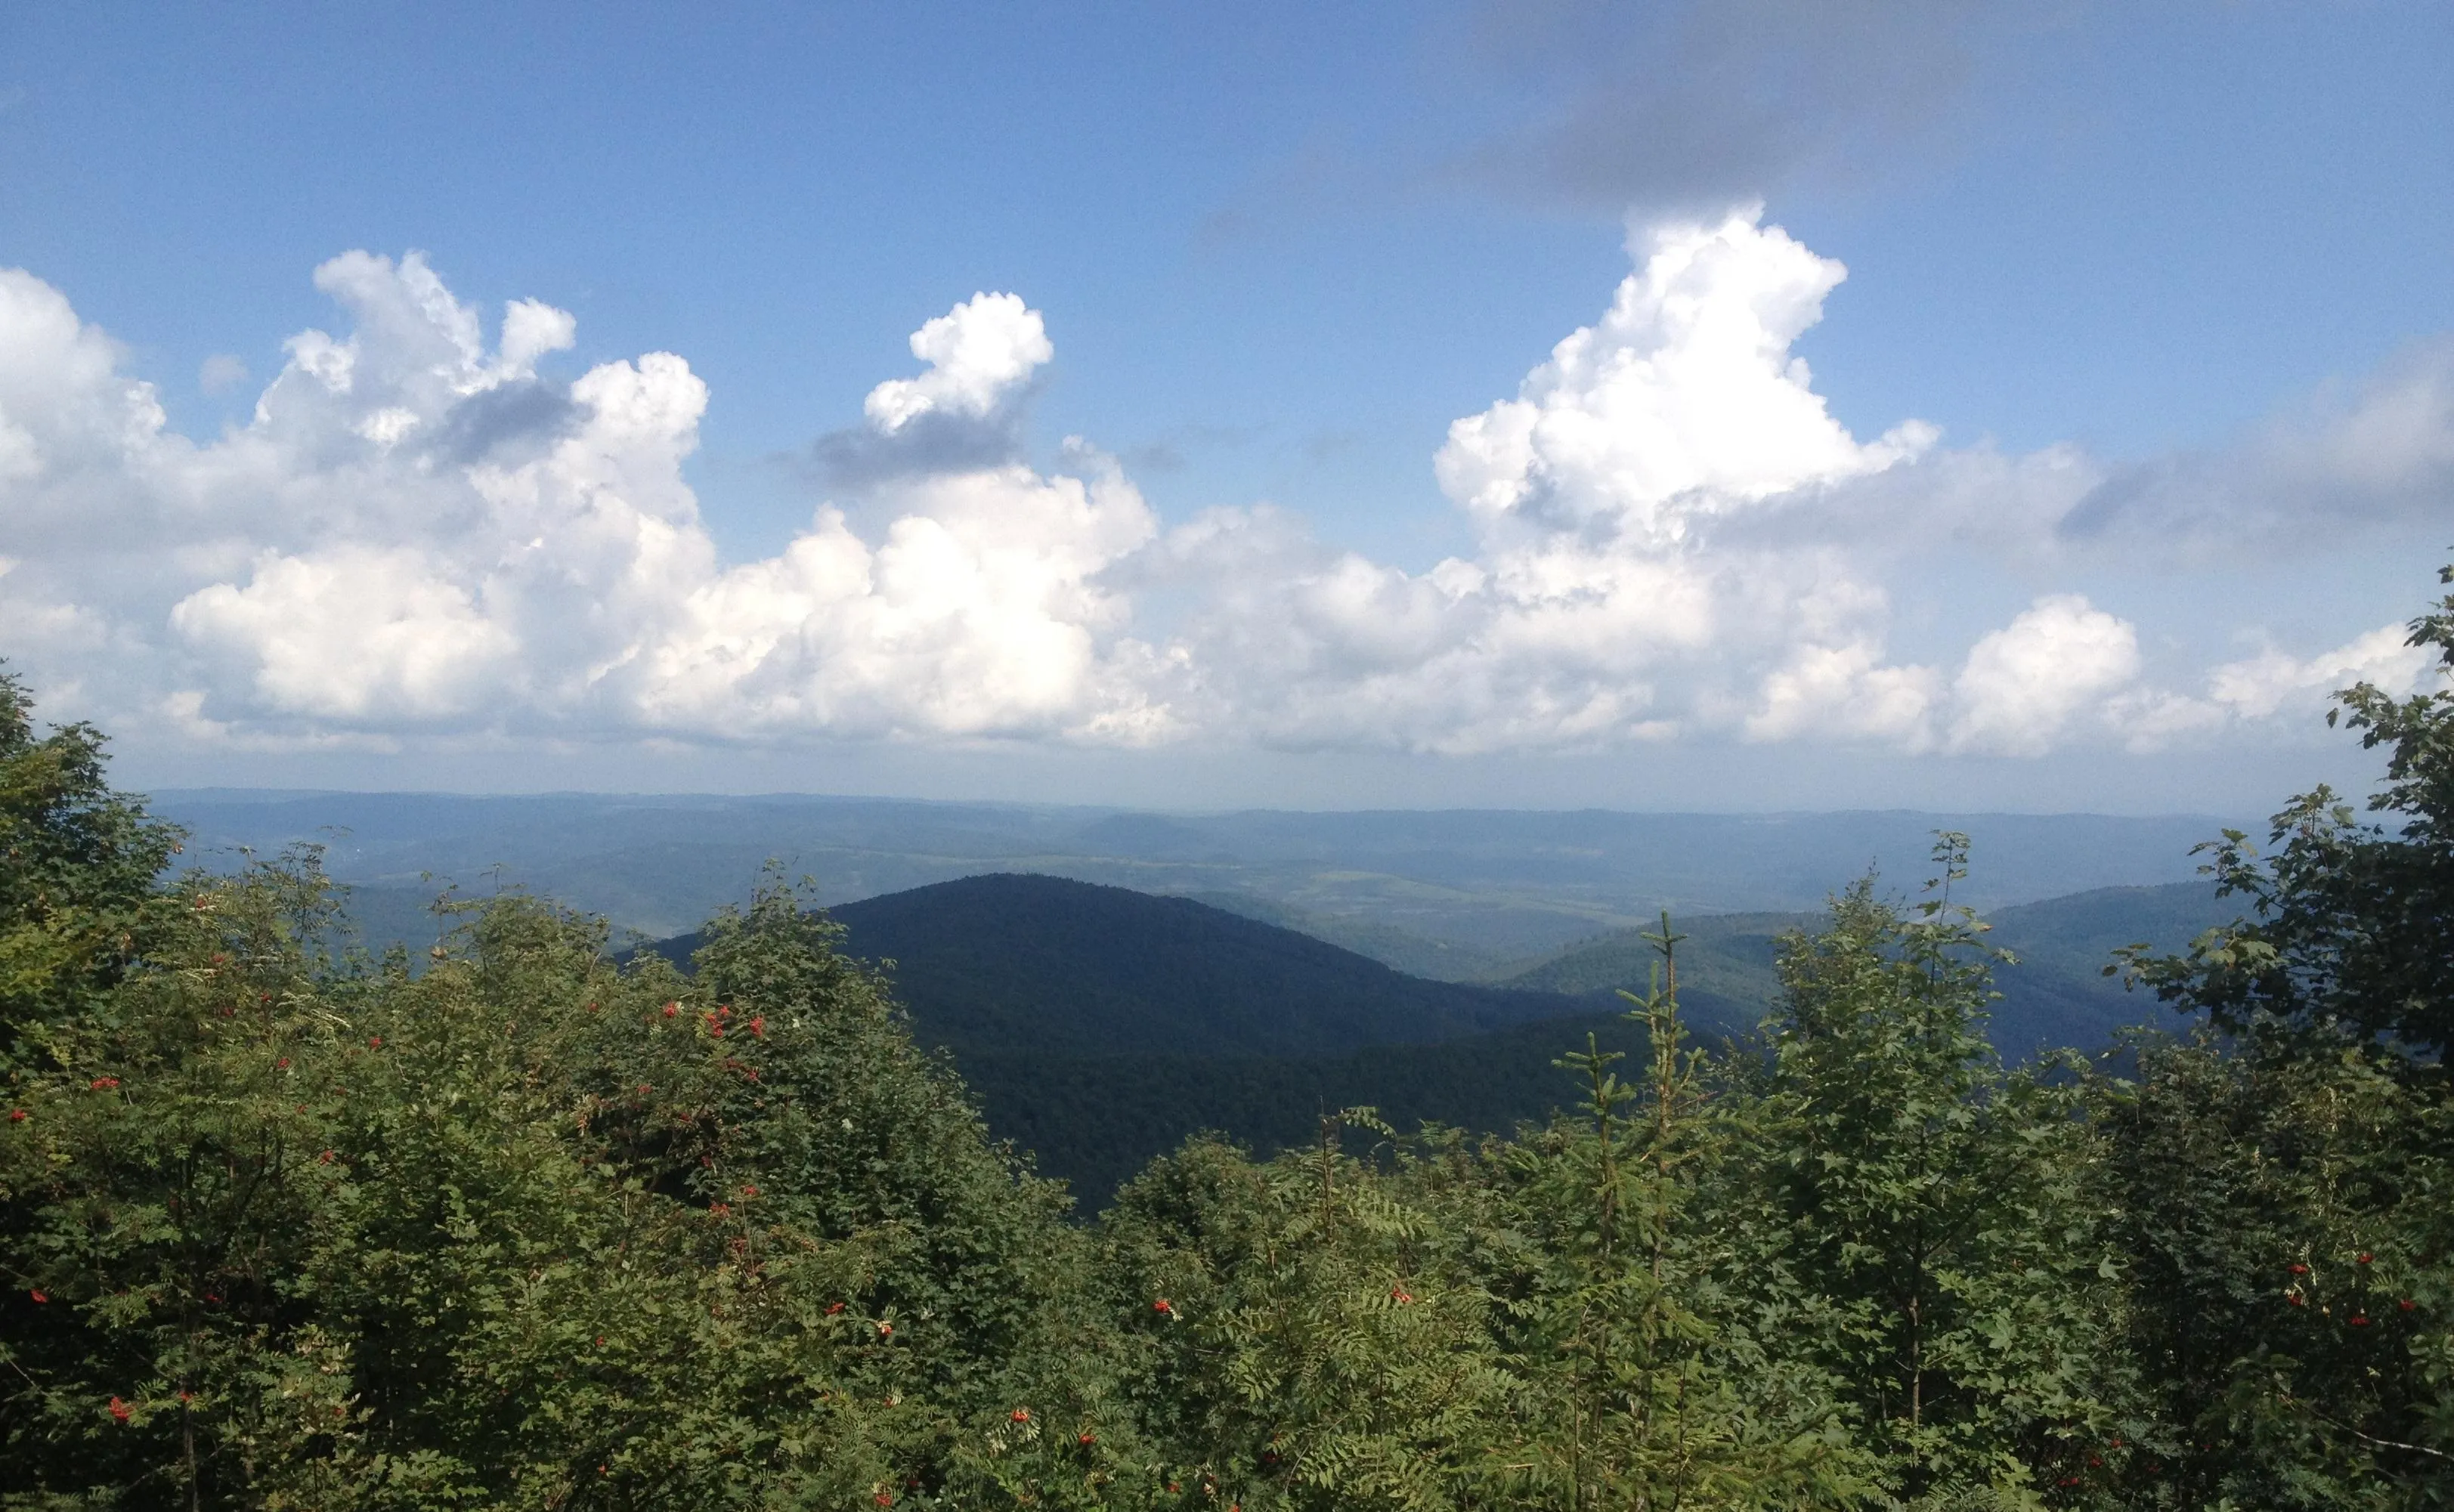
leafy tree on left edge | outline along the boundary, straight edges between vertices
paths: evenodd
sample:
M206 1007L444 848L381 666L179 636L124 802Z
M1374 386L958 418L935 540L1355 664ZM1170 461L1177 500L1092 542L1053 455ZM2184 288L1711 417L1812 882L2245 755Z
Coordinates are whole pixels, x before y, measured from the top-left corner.
M73 723L37 736L30 700L20 679L0 672L0 1058L47 1022L92 1003L156 939L168 912L154 880L180 848L180 831L145 814L139 802L111 790L106 778L105 736L87 724Z
M469 910L429 968L325 956L333 895L309 854L227 877L154 880L175 841L103 783L98 739L76 729L36 741L11 686L12 910L0 919L23 970L0 1145L0 1506L30 1508L845 1507L1115 1504L1114 1485L1149 1483L1132 1420L1102 1387L1112 1328L1081 1300L1086 1240L1061 1221L1063 1197L992 1142L948 1071L916 1051L880 979L842 958L788 888L717 927L694 980L655 959L620 971L606 958L604 924L515 896Z

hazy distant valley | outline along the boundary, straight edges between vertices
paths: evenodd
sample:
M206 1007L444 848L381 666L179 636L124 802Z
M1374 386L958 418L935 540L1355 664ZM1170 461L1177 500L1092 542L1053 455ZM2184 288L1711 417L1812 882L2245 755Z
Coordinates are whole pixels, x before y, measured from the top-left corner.
M2186 881L2196 874L2189 849L2227 822L2217 817L1854 813L1740 816L1519 811L1255 812L1171 816L1082 808L815 797L505 796L191 790L156 794L154 807L191 828L206 865L233 865L235 848L323 843L330 874L354 887L356 910L371 937L412 938L433 928L426 910L443 886L473 895L515 885L588 909L652 938L681 933L747 893L769 859L814 881L829 905L990 872L1026 872L1192 897L1332 941L1415 975L1448 980L1491 979L1530 968L1570 942L1649 922L1665 907L1678 916L1809 910L1873 865L1892 888L1913 892L1925 876L1932 830L1950 827L1971 835L1974 863L1964 900L1987 910L2107 887Z

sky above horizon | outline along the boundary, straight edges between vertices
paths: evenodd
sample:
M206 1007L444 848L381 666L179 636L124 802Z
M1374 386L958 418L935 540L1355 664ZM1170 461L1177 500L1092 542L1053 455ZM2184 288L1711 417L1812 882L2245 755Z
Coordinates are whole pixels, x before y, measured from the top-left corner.
M1212 807L1995 808L2260 815L2321 777L2357 788L2375 762L2322 720L2328 692L2362 677L2405 692L2438 685L2402 637L2454 544L2454 9L2432 3L1646 4L1452 0L1428 6L12 8L0 17L0 651L51 717L98 721L134 785L852 793Z

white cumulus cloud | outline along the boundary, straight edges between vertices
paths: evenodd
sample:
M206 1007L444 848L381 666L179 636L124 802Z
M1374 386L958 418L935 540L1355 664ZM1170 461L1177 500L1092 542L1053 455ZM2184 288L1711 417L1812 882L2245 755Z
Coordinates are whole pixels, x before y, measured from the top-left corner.
M976 417L990 414L1055 353L1040 314L1014 293L980 293L924 324L909 342L914 355L931 366L919 377L882 381L864 401L864 415L880 430L893 433L924 413L949 413Z
M2339 647L2307 658L2298 658L2271 646L2256 656L2217 667L2208 678L2208 701L2237 716L2253 718L2268 716L2293 705L2313 708L2322 697L2363 681L2401 696L2424 689L2437 663L2427 648L2410 645L2404 625L2395 624L2377 628Z
M1881 649L1886 595L1840 550L1764 539L1745 522L1769 507L1901 466L1934 443L1933 429L1912 422L1861 443L1831 415L1792 348L1844 273L1749 210L1707 221L1658 226L1631 239L1638 263L1599 322L1565 337L1511 398L1456 423L1435 462L1440 486L1480 529L1481 550L1417 575L1317 546L1298 529L1236 514L1196 523L1174 541L1220 590L1194 629L1205 693L1266 737L1290 744L1371 745L1456 753L1546 747L1583 748L1703 733L1776 739L1824 732L1921 745L1935 696L1932 673L1885 664Z
M1817 256L1776 227L1762 227L1758 206L1718 221L1653 227L1633 249L1642 259L1600 322L1571 334L1523 381L1519 397L1455 423L1436 464L1444 491L1488 528L1516 520L1548 531L1599 524L1649 546L1678 542L1699 521L1780 493L1875 473L1925 450L1938 436L1933 428L1911 421L1872 443L1860 443L1830 414L1791 345L1820 317L1822 301L1846 274L1840 262Z
M1982 637L1972 648L1954 683L1957 707L1948 741L1953 750L2002 756L2039 756L2051 748L2076 719L2101 709L2104 699L2137 680L2142 663L2135 627L2073 594L2042 596L2004 627Z
M607 736L655 733L712 739L811 735L1010 736L1146 740L1167 724L1143 684L1161 657L1121 636L1128 607L1095 579L1157 532L1150 511L1112 464L1084 449L1072 472L1046 476L1015 463L905 475L885 490L880 538L862 540L830 506L776 558L725 566L682 474L709 396L683 358L665 353L599 365L566 384L539 375L539 363L575 339L569 313L531 300L507 305L491 345L480 312L455 298L423 259L351 252L323 265L315 281L351 317L345 333L300 333L245 428L202 447L169 432L149 386L122 374L120 351L30 274L0 273L0 537L16 559L1 621L20 653L104 667L132 704L171 711L190 733L497 731ZM914 345L934 366L874 409L880 432L934 407L977 413L993 407L1049 355L1039 315L1010 295L988 294L927 325Z

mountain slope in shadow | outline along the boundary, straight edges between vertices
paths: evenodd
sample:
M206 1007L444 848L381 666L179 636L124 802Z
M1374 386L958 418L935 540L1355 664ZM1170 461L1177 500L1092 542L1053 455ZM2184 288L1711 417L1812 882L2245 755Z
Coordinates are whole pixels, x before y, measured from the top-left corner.
M960 1058L981 1055L1227 1057L1339 1056L1375 1046L1439 1043L1541 1020L1592 1014L1613 998L1448 982L1411 977L1339 946L1197 901L1043 876L995 874L931 885L832 908L854 957L891 963L895 994L911 1013L921 1042L947 1046ZM693 934L651 947L683 964L699 941Z

